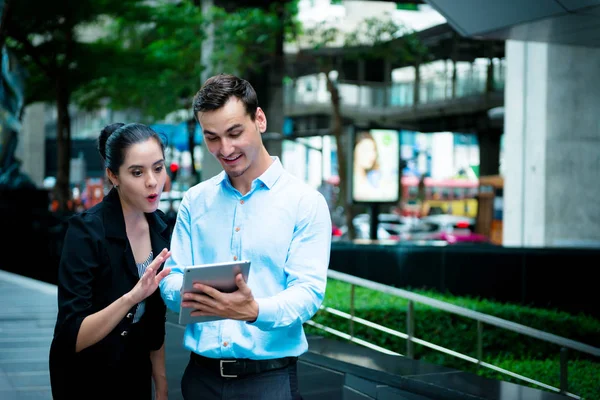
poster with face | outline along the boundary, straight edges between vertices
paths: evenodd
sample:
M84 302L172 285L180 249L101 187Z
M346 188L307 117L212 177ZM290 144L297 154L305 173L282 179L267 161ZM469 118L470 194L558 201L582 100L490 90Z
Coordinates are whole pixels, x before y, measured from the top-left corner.
M394 130L369 130L367 131L358 131L355 136L353 156L352 187L352 198L354 202L397 202L399 197L399 132Z

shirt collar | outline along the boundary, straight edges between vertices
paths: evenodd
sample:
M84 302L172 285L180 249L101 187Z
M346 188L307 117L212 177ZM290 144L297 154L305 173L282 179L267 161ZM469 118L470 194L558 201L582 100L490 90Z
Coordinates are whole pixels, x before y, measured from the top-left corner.
M275 184L281 175L283 171L283 167L278 156L270 156L273 162L263 174L256 179L265 185L269 190ZM222 171L215 180L215 185L218 185L224 182L226 182L231 185L230 179L224 171Z

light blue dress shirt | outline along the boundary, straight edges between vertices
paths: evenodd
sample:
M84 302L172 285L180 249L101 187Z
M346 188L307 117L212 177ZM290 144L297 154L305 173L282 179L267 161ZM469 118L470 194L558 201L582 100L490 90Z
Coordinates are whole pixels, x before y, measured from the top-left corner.
M248 284L259 307L258 319L252 323L233 320L224 320L187 325L184 335L184 347L205 357L267 359L300 355L307 351L308 347L302 324L312 318L322 303L326 287L332 232L330 214L324 197L317 191L285 171L277 157L272 157L273 161L267 171L253 181L250 191L243 196L234 188L224 172L187 190L180 205L171 243L171 256L164 266L173 268L171 273L160 282L160 290L167 307L179 313L181 298L180 291L183 279L182 270L184 266L239 260L251 260Z

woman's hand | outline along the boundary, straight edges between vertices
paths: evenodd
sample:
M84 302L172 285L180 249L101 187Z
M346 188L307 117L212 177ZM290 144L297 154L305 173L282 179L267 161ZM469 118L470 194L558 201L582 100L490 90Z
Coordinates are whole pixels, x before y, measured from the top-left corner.
M128 294L132 303L136 304L142 302L156 290L161 280L170 273L171 269L169 268L164 268L160 273L156 273L164 261L166 261L172 253L165 248L161 252L146 269L144 273L136 285Z

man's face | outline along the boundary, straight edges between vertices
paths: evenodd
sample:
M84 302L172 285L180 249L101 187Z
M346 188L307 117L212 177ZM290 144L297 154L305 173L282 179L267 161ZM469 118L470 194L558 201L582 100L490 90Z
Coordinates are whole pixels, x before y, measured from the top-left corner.
M240 177L245 174L250 175L250 179L254 179L263 173L260 158L263 147L261 135L266 129L266 118L261 108L257 109L254 122L247 113L243 102L236 97L231 97L229 101L222 107L216 110L198 113L198 119L202 129L206 145L211 154L219 161L228 175L232 178Z
M158 208L160 199L166 179L166 172L163 153L159 144L155 139L149 139L144 142L134 144L126 150L124 161L119 170L119 176L117 177L109 173L114 184L118 184L120 197L132 209L137 209L147 213L154 212Z

